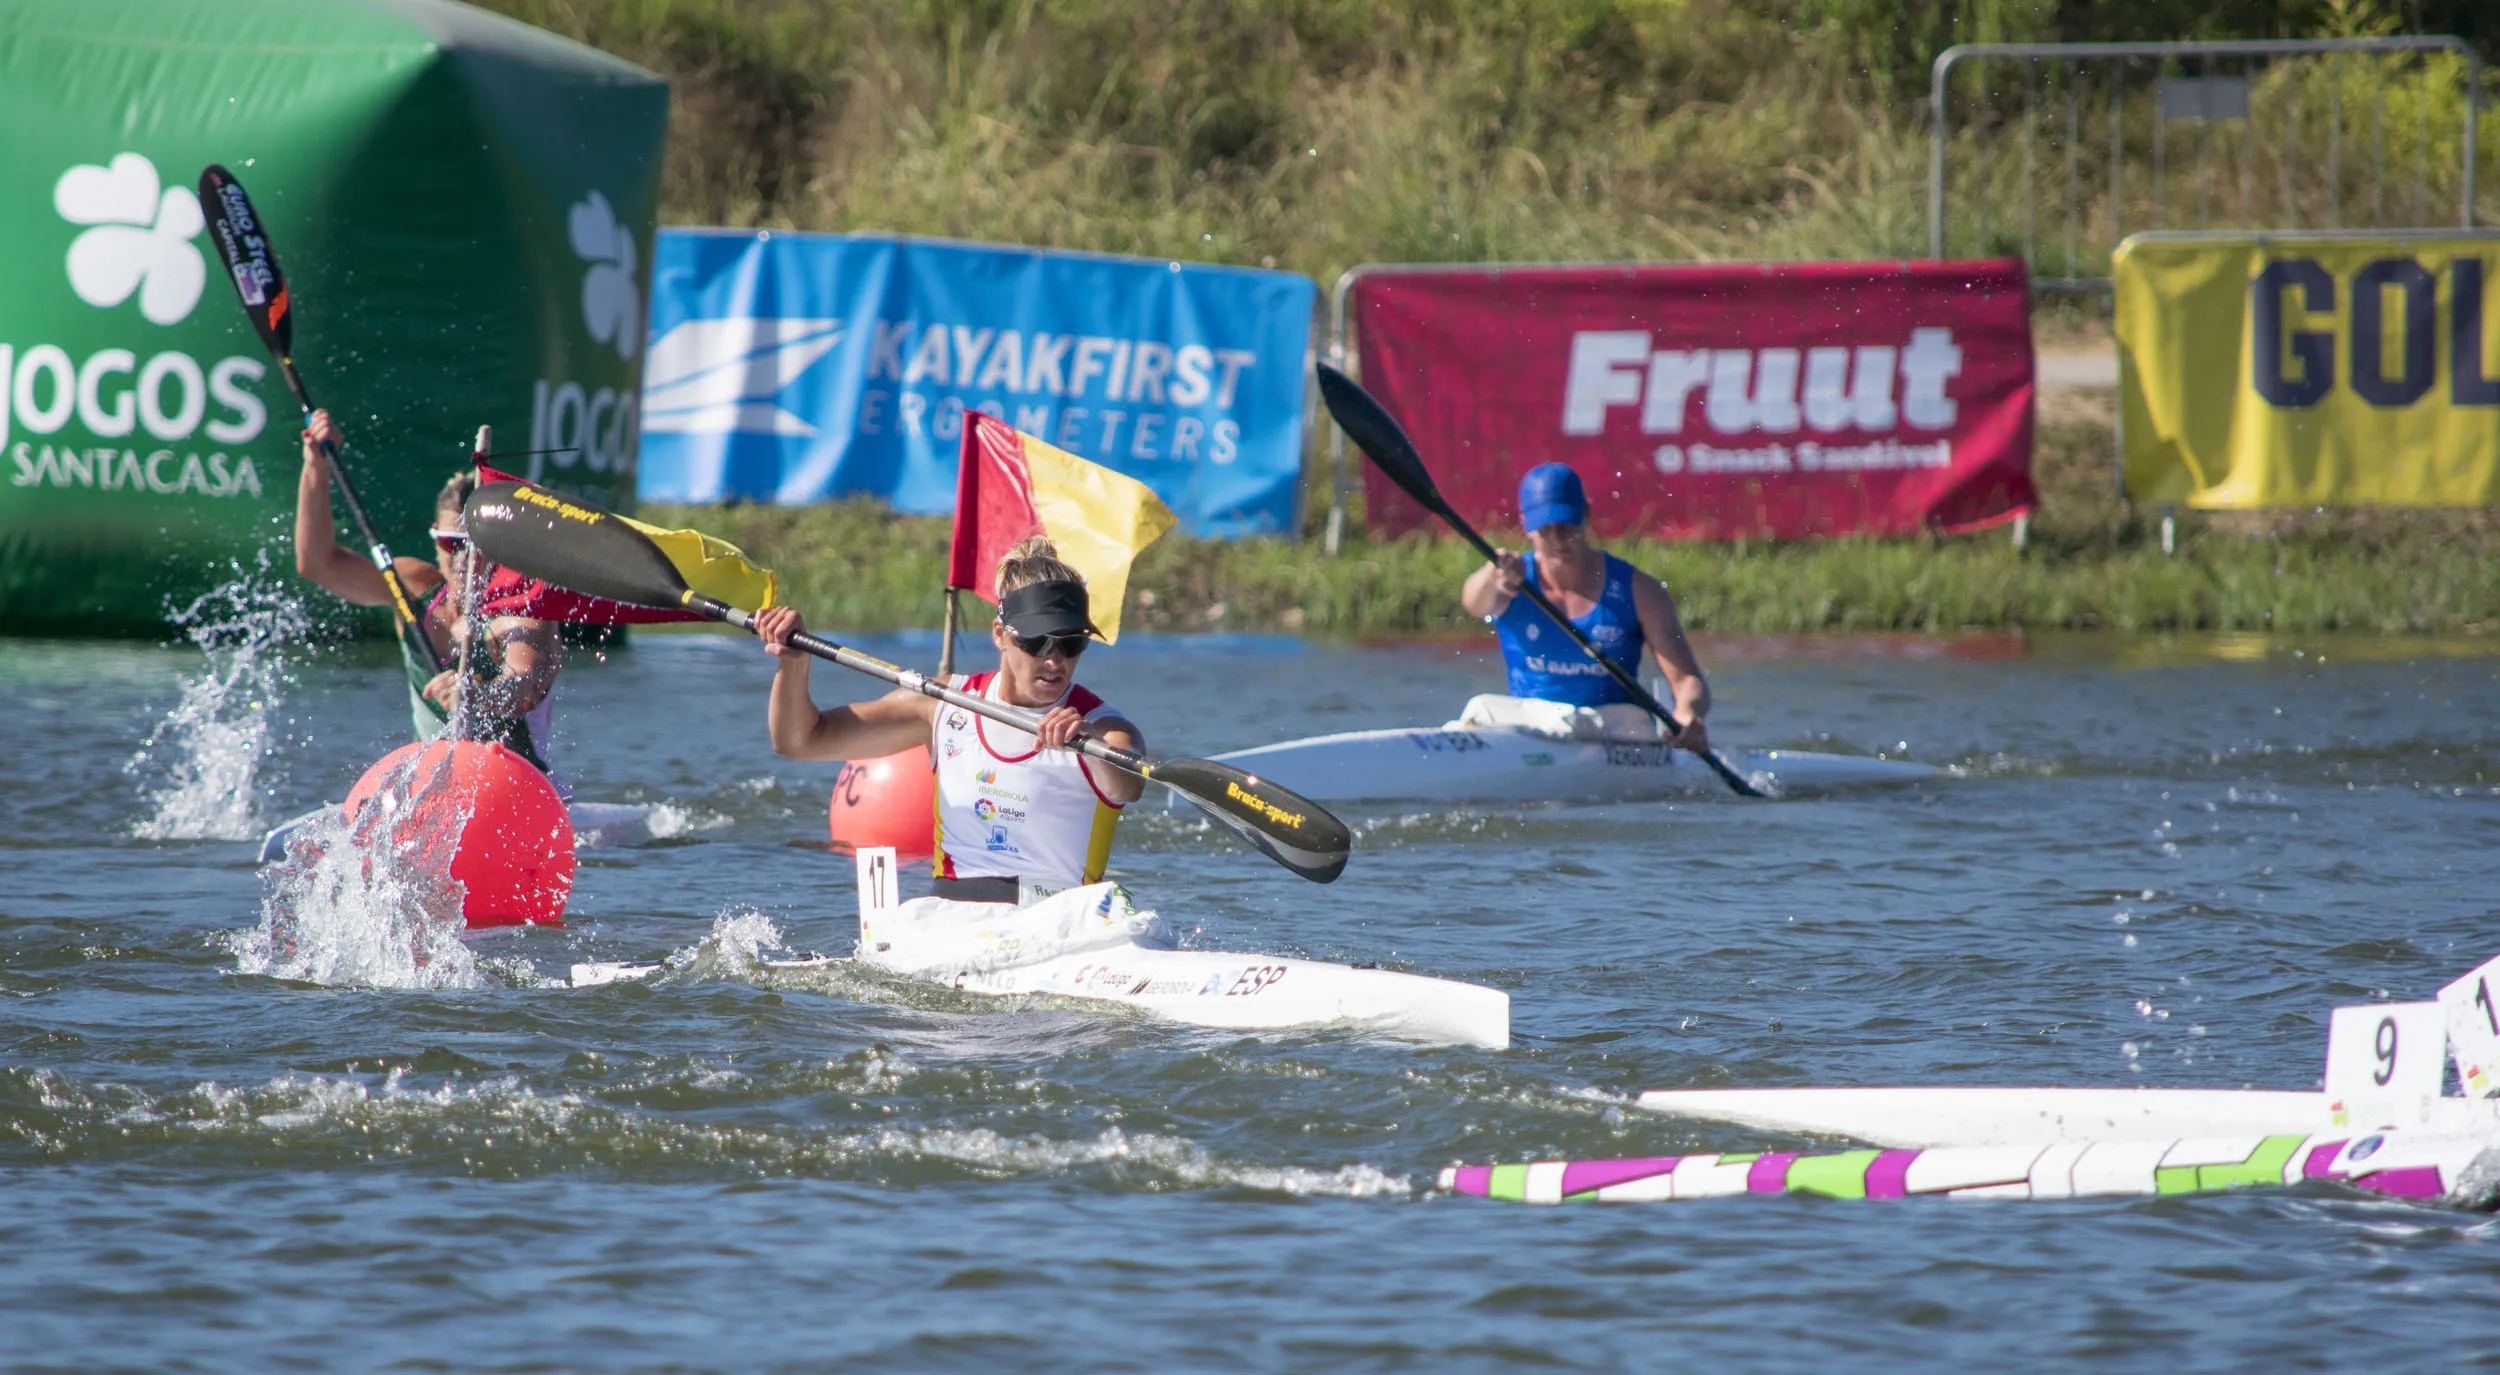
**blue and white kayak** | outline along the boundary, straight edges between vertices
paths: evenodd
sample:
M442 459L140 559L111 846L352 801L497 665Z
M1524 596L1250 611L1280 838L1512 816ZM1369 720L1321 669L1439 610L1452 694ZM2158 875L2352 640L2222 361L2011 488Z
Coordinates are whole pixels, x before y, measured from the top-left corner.
M1656 740L1598 740L1567 738L1517 727L1450 724L1443 727L1346 732L1220 754L1215 759L1272 780L1320 803L1396 800L1597 803L1640 801L1727 791L1721 779L1698 757ZM1779 749L1735 749L1720 752L1738 774L1771 795L1917 783L1940 775L1934 766L1902 760Z

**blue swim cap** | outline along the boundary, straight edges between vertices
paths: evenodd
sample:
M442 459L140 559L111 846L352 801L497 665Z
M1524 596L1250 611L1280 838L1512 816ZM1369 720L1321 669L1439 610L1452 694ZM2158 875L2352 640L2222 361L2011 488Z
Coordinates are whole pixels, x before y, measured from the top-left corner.
M1588 501L1581 480L1573 469L1563 463L1545 463L1532 468L1523 476L1519 489L1519 503L1524 529L1531 532L1550 524L1586 524L1588 512Z

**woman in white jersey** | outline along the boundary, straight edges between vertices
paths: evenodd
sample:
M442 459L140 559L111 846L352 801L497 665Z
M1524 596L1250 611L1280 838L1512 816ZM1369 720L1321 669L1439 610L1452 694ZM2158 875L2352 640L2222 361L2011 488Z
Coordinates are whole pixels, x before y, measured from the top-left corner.
M776 606L757 615L754 630L778 663L767 715L775 752L793 759L838 760L880 757L928 744L935 774L934 896L960 901L1011 902L1040 891L1057 891L1101 880L1120 809L1143 792L1142 778L1093 762L1065 747L1081 734L1133 752L1144 749L1138 728L1071 678L1075 663L1095 635L1082 575L1059 559L1051 541L1037 536L1018 543L1000 563L995 579L1000 610L991 630L1000 665L994 672L949 678L950 687L1043 714L1035 735L901 688L875 700L819 711L809 693L810 656L787 647L802 621L794 608Z

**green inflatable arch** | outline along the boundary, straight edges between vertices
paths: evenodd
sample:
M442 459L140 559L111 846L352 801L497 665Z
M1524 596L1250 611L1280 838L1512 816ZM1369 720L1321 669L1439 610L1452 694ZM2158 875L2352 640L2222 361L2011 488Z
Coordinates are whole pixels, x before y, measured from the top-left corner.
M611 508L631 504L644 324L668 96L660 77L561 38L448 0L0 0L0 241L11 279L0 295L0 633L162 635L166 613L268 554L286 567L298 458L299 414L223 277L194 195L201 168L214 161L232 169L260 210L292 287L296 360L315 401L337 413L350 438L345 458L385 543L421 555L434 492L464 461L476 426L495 425L498 449L565 449L509 465Z

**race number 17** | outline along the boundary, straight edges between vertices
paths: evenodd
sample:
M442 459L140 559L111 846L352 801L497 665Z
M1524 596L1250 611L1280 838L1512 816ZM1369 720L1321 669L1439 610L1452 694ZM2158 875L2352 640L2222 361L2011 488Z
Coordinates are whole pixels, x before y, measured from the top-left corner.
M2443 1009L2446 1033L2455 1055L2461 1087L2468 1096L2493 1096L2500 1093L2500 988L2500 958L2493 959L2440 990L2438 1001Z

